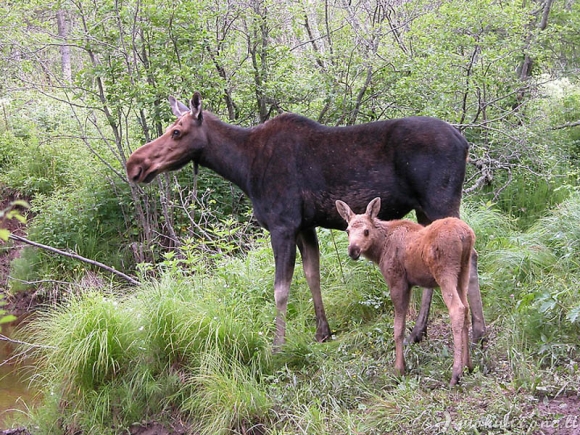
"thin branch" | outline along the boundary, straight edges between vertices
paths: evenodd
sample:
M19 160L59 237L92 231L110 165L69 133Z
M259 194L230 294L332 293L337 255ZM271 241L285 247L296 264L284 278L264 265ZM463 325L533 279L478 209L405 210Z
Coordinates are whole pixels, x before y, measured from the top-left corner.
M28 347L51 348L54 348L54 346L41 345L37 345L10 338L2 334L0 334L0 341L3 341L19 345L24 345Z
M556 130L568 128L573 127L580 126L580 120L577 120L579 121L565 123L559 126L553 127L550 129L555 130Z
M28 281L20 279L13 277L10 275L7 276L8 280L17 281L17 282L22 283L26 285L36 285L48 283L54 284L65 285L69 285L72 283L65 281L53 280L45 279L47 280L42 280Z
M128 282L136 286L140 285L140 282L129 276L115 269L97 261L85 258L75 253L66 252L56 248L38 243L27 239L23 237L17 236L11 233L10 239L18 241L37 247L47 250L51 252L71 258L96 266L116 275L122 278Z

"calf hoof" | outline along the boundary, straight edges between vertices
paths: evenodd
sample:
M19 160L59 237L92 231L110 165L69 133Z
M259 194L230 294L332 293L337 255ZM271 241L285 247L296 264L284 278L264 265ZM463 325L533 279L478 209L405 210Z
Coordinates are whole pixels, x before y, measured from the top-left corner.
M452 387L456 386L458 385L460 380L460 376L453 375L450 382L449 386Z

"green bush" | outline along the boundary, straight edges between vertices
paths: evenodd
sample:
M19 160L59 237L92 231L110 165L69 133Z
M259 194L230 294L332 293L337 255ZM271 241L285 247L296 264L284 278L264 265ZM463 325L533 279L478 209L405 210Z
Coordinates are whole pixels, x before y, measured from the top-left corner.
M29 237L33 240L59 249L72 250L84 257L102 262L122 270L131 264L131 257L125 252L129 244L122 206L109 185L105 180L95 179L74 189L61 189L48 196L39 194L34 201L32 209L35 214L29 229ZM48 276L57 271L62 276L72 272L80 272L88 266L75 260L44 253L37 273Z

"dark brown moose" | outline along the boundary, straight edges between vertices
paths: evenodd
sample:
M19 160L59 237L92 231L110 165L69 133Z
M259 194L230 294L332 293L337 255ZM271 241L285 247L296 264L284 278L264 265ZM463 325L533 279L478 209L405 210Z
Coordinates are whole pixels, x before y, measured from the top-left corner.
M316 340L324 341L331 333L324 309L320 290L319 249L315 227L343 229L347 226L336 210L335 200L347 200L353 209L361 211L375 197L380 196L383 204L378 215L381 219L399 219L414 209L420 223L424 225L446 216L458 216L468 149L468 143L455 128L440 120L424 117L416 117L374 122L350 127L326 127L299 115L286 113L253 128L243 128L222 122L213 114L202 110L201 95L196 91L188 107L169 96L169 102L177 120L158 138L136 150L127 161L127 173L130 181L147 183L160 173L179 169L189 162L209 168L240 187L252 201L255 218L270 234L275 260L274 296L278 312L274 342L276 348L284 343L288 295L295 264L297 245L301 253L305 275L312 294L317 322ZM485 332L475 255L469 293L472 310L473 340L480 341ZM419 342L425 332L433 289L425 289L420 313L410 339Z
M368 204L365 214L355 214L346 203L339 200L335 203L338 211L348 224L347 230L349 243L347 254L356 261L362 255L378 265L388 285L395 313L394 324L394 334L396 355L395 370L401 376L405 372L404 349L403 351L405 321L409 305L411 287L416 285L430 288L436 286L440 287L444 301L449 311L454 342L454 360L450 386L457 385L465 366L471 371L472 365L469 349L469 306L467 298L470 270L470 258L475 242L475 234L469 226L458 218L452 217L437 220L425 227L408 220L381 221L377 217L381 208L381 198L376 198Z

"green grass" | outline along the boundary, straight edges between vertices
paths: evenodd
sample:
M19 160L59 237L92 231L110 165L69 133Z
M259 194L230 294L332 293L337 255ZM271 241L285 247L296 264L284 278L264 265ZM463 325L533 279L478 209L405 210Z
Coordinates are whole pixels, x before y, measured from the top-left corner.
M168 259L159 278L122 297L114 291L94 290L67 300L63 305L38 316L25 330L23 338L36 345L36 378L46 400L29 414L28 425L39 427L37 434L68 433L104 434L123 433L134 421L185 421L192 434L313 434L534 433L548 417L539 412L539 404L556 396L561 397L580 388L578 340L580 313L578 291L580 276L575 260L580 253L580 233L572 222L580 205L580 196L573 196L524 232L517 229L506 215L488 206L465 204L461 215L477 232L481 282L489 333L486 348L473 348L474 372L463 377L460 387L448 388L452 362L452 341L445 308L437 291L434 299L428 339L405 349L408 372L403 378L394 375L393 315L387 288L377 268L366 261L351 262L346 255L346 236L340 232L320 231L323 295L334 335L330 343L316 343L312 299L299 264L292 284L288 314L287 344L279 354L271 355L275 309L272 293L273 263L268 240L260 240L244 258L213 259L206 269L200 257L192 275Z

